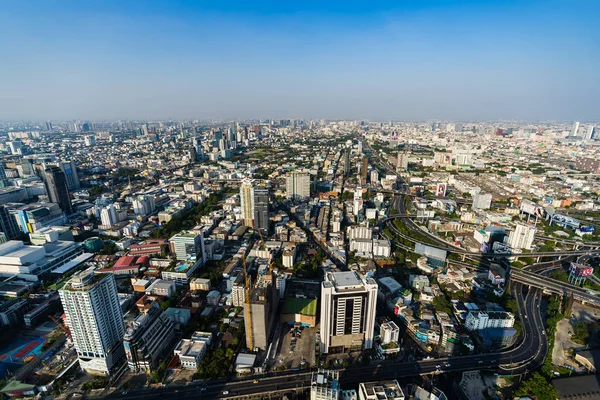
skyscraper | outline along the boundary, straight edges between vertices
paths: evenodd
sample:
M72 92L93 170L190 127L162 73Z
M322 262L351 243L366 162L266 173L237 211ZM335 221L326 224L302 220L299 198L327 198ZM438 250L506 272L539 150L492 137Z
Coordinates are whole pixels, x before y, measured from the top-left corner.
M240 193L241 215L244 225L250 227L254 226L253 218L254 220L254 209L255 211L254 202L254 187L249 179L245 179L242 183L240 187Z
M109 227L115 225L119 220L117 212L115 207L114 204L111 204L106 207L102 209L100 214L101 218L101 222L103 226Z
M508 239L508 243L512 248L517 249L525 249L530 250L534 240L536 230L535 226L523 224L524 223L517 223L514 230L509 234Z
M305 199L310 197L310 175L306 172L294 171L286 176L286 187L287 197L293 199Z
M0 231L4 232L4 233L9 241L21 235L22 233L14 217L10 214L8 209L4 205L0 205Z
M0 162L0 188L4 188L9 186L9 182L7 178L4 166L4 164Z
M152 195L140 195L132 203L135 214L144 216L150 214L154 212L156 208L154 198Z
M122 342L124 334L124 328L123 317L119 301L116 284L113 274L94 274L94 268L90 268L74 275L59 292L69 329L71 333L82 369L92 372L101 372L105 374L110 374L112 368L125 354Z
M57 165L63 172L65 174L67 185L68 190L76 190L80 188L80 182L78 176L76 167L74 161L66 161L62 162L58 162Z
M65 173L58 167L53 166L46 169L44 173L45 177L45 182L48 195L51 202L58 203L61 209L68 215L73 213L72 205L68 189Z
M349 177L351 169L350 160L350 150L346 150L344 158L344 174Z
M377 296L377 284L372 278L364 279L355 271L346 271L342 272L326 272L321 288L321 314L320 318L321 332L321 353L328 353L335 351L343 351L350 348L370 349L373 345L374 330Z
M575 122L572 128L571 132L569 136L574 137L576 137L578 134L579 129L580 125L580 122L576 121L578 122Z
M270 226L269 211L269 188L264 186L259 186L254 188L254 228L259 229L264 236L268 235Z
M398 153L397 164L396 169L404 171L408 169L408 153L404 152L405 153Z
M362 161L361 170L361 184L366 184L367 179L367 175L368 171L369 163L368 157L363 157Z

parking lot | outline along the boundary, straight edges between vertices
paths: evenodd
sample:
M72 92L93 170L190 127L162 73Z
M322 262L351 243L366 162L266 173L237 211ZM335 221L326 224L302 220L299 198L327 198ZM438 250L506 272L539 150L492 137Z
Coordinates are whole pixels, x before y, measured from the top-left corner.
M315 340L317 329L305 327L296 327L286 324L281 331L280 344L276 358L275 368L279 368L283 367L287 369L292 369L300 367L305 362L307 366L315 365Z

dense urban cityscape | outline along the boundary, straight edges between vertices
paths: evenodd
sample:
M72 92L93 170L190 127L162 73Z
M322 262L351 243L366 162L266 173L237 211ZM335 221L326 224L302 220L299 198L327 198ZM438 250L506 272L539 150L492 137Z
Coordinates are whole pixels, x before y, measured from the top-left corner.
M2 394L12 397L129 399L188 397L211 398L410 399L556 398L580 389L593 391L600 354L597 331L600 300L599 237L600 147L595 123L450 122L350 121L283 119L227 121L76 121L4 122L0 127L2 162L0 166L0 295Z

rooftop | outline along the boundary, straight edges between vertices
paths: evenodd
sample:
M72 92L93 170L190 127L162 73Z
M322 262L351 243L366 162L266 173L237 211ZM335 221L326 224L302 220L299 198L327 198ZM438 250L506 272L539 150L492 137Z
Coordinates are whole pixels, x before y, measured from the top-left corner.
M362 286L363 284L362 280L358 276L355 271L345 271L343 272L334 272L330 273L330 279L336 287L349 287Z

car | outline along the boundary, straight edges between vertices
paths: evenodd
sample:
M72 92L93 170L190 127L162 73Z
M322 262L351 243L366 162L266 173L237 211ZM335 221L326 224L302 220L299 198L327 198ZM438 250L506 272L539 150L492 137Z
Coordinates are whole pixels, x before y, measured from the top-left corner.
M229 393L230 392L226 390L221 393L224 395L228 395Z
M253 380L253 384L258 384L259 382L259 380L255 380L257 379Z
M482 360L478 360L479 365L480 364L483 364L483 361Z

